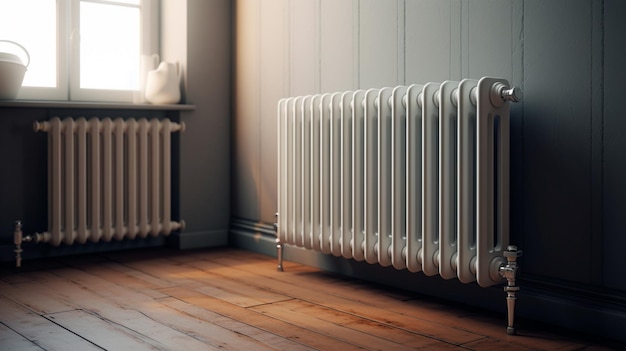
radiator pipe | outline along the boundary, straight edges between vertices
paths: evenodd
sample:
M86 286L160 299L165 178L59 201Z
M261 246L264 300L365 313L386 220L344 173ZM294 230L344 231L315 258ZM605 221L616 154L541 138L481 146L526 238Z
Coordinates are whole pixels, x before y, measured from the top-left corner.
M507 260L506 264L502 264L499 269L499 273L503 278L507 279L507 286L504 287L504 290L507 294L506 300L507 304L507 316L508 318L507 335L516 335L516 330L514 322L516 297L515 295L520 289L520 287L516 285L516 280L517 272L519 268L517 264L517 258L522 255L522 251L518 250L516 246L509 245L503 255Z

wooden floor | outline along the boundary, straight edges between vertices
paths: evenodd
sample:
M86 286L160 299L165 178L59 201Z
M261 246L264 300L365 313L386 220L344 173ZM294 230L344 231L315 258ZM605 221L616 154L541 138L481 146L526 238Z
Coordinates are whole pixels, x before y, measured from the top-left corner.
M287 262L283 273L277 272L274 258L235 249L176 251L165 249L151 249L23 262L25 266L19 271L6 264L0 268L0 350L316 350L593 350L623 349L623 345L607 345L525 325L519 336L506 336L504 318L456 305L451 305L417 295L323 273L317 269Z

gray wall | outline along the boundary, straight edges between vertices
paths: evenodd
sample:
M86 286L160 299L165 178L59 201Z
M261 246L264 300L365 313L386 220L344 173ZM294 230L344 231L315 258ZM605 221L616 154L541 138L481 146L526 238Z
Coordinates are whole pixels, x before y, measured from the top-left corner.
M526 304L527 316L622 339L626 327L604 327L605 322L616 316L625 326L623 309L626 305L626 258L622 248L626 246L626 183L625 140L626 124L622 115L621 83L626 77L623 64L626 60L626 4L618 0L508 0L422 0L418 1L336 0L237 0L236 5L236 77L235 81L233 223L231 240L238 245L267 252L269 247L257 239L246 241L246 229L269 235L276 208L276 103L280 97L317 93L486 76L504 77L524 91L523 102L512 106L512 149L511 153L512 239L524 252L521 278L533 307ZM590 317L581 307L599 303L614 317L603 315L599 326L583 320ZM553 316L542 316L545 305L555 310Z
M180 32L168 44L162 46L163 57L179 58L182 62L186 62L184 88L186 102L196 106L196 110L182 113L181 117L188 127L181 137L180 152L180 192L181 196L180 211L186 222L186 228L181 234L179 247L183 248L227 245L230 213L230 158L231 91L232 3L227 0L186 0L186 6L179 0L165 0L162 17L171 20L161 28L164 33ZM179 8L186 7L186 11L180 14L180 18L171 18L175 11L168 11L168 7Z

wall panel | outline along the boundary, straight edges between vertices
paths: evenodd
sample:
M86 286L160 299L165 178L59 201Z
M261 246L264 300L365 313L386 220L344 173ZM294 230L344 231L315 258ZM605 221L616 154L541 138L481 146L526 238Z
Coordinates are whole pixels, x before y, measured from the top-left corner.
M511 80L513 69L513 49L519 39L518 34L512 33L513 22L512 17L513 5L512 1L490 0L481 0L479 1L469 1L464 4L468 11L468 51L469 71L466 76L473 78L479 78L485 76L491 76L502 77ZM520 19L523 14L519 13Z
M460 64L461 35L460 28L461 19L460 2L452 1L426 0L428 1L407 1L405 5L405 47L404 51L406 84L430 82L439 82L449 79L461 79Z
M263 222L270 223L275 222L277 185L277 165L276 161L277 149L276 139L277 131L275 119L278 100L289 93L287 77L288 73L287 66L287 54L288 35L285 30L288 23L287 8L287 2L283 0L264 1L261 13L260 40L261 44L260 51L260 112L263 123L260 124L260 138L259 142L260 162L258 172L255 176L258 189L260 212L260 217Z
M359 87L365 89L375 87L394 86L398 84L398 69L397 65L398 59L398 1L361 0L360 4L359 33Z
M356 2L352 0L321 0L320 23L324 23L320 27L320 56L321 92L354 90L359 86L354 76L355 66L355 50L358 46L353 45L354 36L358 34L356 25L358 24L354 17L358 15Z
M320 55L319 46L319 12L320 0L302 0L289 2L289 34L290 62L289 60L291 89L290 96L297 96L318 93L320 88L320 70L319 59Z
M261 18L261 0L238 0L236 7L236 60L235 93L237 102L234 111L236 117L233 125L234 141L234 153L233 166L235 176L233 180L233 211L235 217L260 219L259 194L257 183L260 178L260 142L261 136L259 132L262 119L260 113L260 77L260 50L261 38L260 34Z
M603 200L602 207L604 215L603 227L604 231L604 253L602 258L604 283L611 288L626 291L626 281L624 277L623 268L626 264L626 256L623 251L626 246L626 123L623 100L623 85L626 80L626 70L623 65L626 60L626 48L624 36L626 32L626 23L623 18L626 13L626 3L619 0L607 0L605 4L604 14L606 14L604 31L605 35L604 107L604 159Z

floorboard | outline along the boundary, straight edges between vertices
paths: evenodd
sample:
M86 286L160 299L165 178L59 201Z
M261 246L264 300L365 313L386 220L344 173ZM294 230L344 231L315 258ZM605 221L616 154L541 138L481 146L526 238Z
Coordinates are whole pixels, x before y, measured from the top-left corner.
M2 345L3 349L10 350L42 350L42 348L38 346L23 336L17 333L13 330L9 328L4 324L0 323L0 345Z
M160 248L93 254L23 262L23 269L0 266L0 350L291 350L300 351L323 350L611 350L626 349L626 345L586 339L581 336L559 331L525 327L517 337L506 335L503 317L475 309L431 299L411 293L323 272L313 267L286 262L287 272L277 272L275 258L231 248L181 251Z
M88 350L98 350L98 348L90 342L55 322L52 318L30 311L27 307L4 298L0 300L1 339L2 350L69 350L73 349Z

